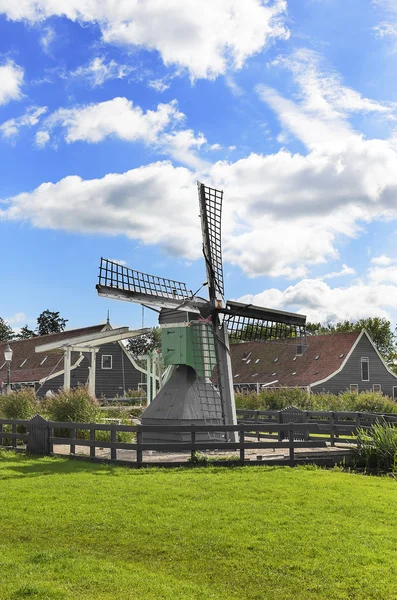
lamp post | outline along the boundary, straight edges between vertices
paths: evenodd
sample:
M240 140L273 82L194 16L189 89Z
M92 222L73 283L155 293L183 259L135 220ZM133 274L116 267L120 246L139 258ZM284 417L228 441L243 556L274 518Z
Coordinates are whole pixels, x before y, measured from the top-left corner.
M9 394L11 391L10 374L11 376L11 363L13 354L13 350L12 349L8 343L4 351L4 357L7 364L7 392L5 393Z

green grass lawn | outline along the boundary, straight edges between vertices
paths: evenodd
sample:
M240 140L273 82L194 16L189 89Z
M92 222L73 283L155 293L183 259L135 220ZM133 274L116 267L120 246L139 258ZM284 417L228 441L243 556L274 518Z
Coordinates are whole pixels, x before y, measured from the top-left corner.
M397 482L393 479L306 468L203 468L180 470L147 469L138 471L55 458L34 459L3 452L0 456L0 600L128 599L157 600L258 599L262 600L313 599L397 599Z

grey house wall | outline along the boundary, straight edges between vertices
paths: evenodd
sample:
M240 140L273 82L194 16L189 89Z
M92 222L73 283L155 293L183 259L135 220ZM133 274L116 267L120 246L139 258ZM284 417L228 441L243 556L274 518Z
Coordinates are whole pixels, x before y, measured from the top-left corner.
M393 386L397 386L397 377L392 375L385 367L366 335L364 333L342 370L327 381L316 386L311 386L312 392L317 393L324 391L336 394L350 389L350 384L358 384L358 391L372 390L374 384L380 384L382 393L393 397ZM361 374L361 357L369 357L369 381L362 381Z
M96 397L104 396L110 398L123 395L124 390L134 389L138 389L138 384L145 383L145 376L134 367L120 346L118 342L102 345L97 352L96 367ZM89 363L85 357L77 368L71 370L71 388L79 386L88 384L89 369L88 371ZM64 377L63 373L47 381L37 393L40 397L45 395L47 391L51 390L56 392L63 387ZM108 355L112 356L112 369L102 369L102 355ZM79 353L73 353L72 358L72 365L78 360ZM61 362L59 370L64 366Z

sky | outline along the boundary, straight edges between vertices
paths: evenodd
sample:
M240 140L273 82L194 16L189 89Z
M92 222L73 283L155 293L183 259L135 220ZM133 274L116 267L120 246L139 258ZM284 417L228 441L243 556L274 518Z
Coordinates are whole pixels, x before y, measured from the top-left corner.
M1 277L0 314L14 328L33 327L42 310L60 311L70 329L105 322L108 309L113 326L155 325L155 315L135 304L99 298L95 288L101 256L152 274L185 282L194 291L205 281L196 181L224 190L223 221L223 248L226 298L302 313L311 321L326 323L378 316L397 322L397 1L391 0L169 0L0 0L0 258Z

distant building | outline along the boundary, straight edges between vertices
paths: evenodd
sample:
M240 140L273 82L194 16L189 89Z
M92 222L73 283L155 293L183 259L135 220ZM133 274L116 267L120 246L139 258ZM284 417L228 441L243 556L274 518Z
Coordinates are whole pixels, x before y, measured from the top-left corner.
M104 396L110 398L123 395L130 389L136 390L146 385L146 377L134 360L121 341L107 341L111 339L126 337L129 328L114 329L108 324L98 325L51 334L18 341L9 341L13 354L11 369L11 384L13 389L27 386L34 388L39 396L44 396L48 391L56 392L65 385L65 358L68 347L70 350L69 365L70 388L91 383L97 397ZM7 376L4 355L5 343L0 343L0 387L5 385ZM94 360L95 372L90 375L92 353L96 354ZM48 352L36 352L40 347L49 348ZM95 345L89 348L88 344Z
M232 344L231 351L235 390L247 390L280 387L303 387L315 394L323 391L337 394L346 390L359 391L369 390L378 391L397 400L397 376L388 368L367 332L364 330L360 332L337 333L307 337L307 346L296 343L280 343L273 341Z

